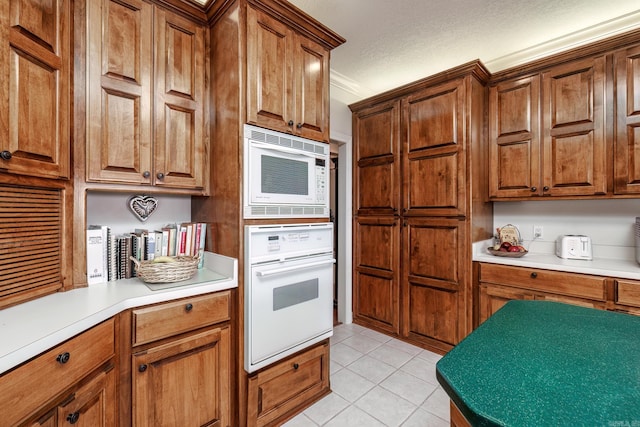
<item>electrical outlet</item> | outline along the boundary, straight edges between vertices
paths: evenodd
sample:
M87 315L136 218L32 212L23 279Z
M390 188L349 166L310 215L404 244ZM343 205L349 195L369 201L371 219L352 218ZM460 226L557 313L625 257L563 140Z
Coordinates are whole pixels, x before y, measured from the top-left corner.
M543 237L543 226L539 225L534 225L533 228L533 238L536 239L542 239Z

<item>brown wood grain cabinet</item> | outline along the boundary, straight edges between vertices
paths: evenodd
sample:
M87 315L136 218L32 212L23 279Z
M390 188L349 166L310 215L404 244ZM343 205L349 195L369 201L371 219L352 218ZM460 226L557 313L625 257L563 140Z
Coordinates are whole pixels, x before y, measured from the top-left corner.
M490 88L489 103L490 195L494 200L546 196L598 196L607 194L607 164L611 159L607 152L605 133L606 101L605 86L605 55L594 57L557 65L542 72L501 82Z
M131 321L133 343L129 369L131 373L131 423L135 426L200 426L205 425L226 426L231 425L230 400L231 333L230 318L230 291L184 299L132 310Z
M292 27L279 19L256 8L247 8L247 122L267 128L321 141L329 142L329 49L314 41L297 33Z
M476 61L350 105L353 114L354 152L354 259L353 294L354 321L436 351L445 352L472 330L471 290L472 266L470 250L472 241L491 236L492 209L487 196L487 154L485 120L487 71Z
M0 411L3 415L2 421L3 425L33 425L60 426L65 425L71 420L82 426L102 426L106 427L115 425L116 411L116 375L113 362L115 351L115 322L112 318L59 345L29 361L5 373L0 376Z
M205 77L207 61L205 55L207 27L142 0L101 0L87 2L87 142L86 179L90 182L107 182L189 189L204 189L207 148L207 134L204 124L206 92Z

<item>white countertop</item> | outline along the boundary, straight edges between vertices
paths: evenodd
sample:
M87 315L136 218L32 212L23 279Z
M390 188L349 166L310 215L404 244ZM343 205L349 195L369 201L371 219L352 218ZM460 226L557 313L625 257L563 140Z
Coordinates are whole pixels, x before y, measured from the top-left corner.
M514 258L494 256L487 252L487 248L492 244L492 240L487 240L474 243L473 248L473 261L534 268L588 274L602 276L640 280L640 266L632 257L626 256L621 256L617 258L612 258L594 257L592 261L582 260L570 260L557 257L555 253L543 252L530 252L520 258Z
M130 308L234 288L238 286L238 263L236 259L205 252L204 267L190 280L174 283L172 287L159 290L152 290L143 282L137 278L98 284L65 292L56 293L1 310L0 311L0 374L117 314Z

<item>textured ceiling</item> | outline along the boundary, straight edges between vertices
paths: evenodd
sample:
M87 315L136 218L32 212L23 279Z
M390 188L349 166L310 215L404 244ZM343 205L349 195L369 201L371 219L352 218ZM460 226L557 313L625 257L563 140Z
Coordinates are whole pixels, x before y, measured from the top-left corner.
M289 0L295 5L345 38L347 42L333 51L331 59L333 98L337 83L347 104L416 80L478 58L493 72L569 47L640 26L640 3L636 0L365 0Z

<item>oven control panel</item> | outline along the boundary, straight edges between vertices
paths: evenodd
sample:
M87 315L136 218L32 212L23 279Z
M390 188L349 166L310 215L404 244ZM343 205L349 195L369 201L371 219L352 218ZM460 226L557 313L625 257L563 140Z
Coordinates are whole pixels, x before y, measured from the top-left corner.
M245 242L246 260L251 264L273 261L280 261L292 258L333 252L333 223L314 223L311 224L269 225L245 226Z

